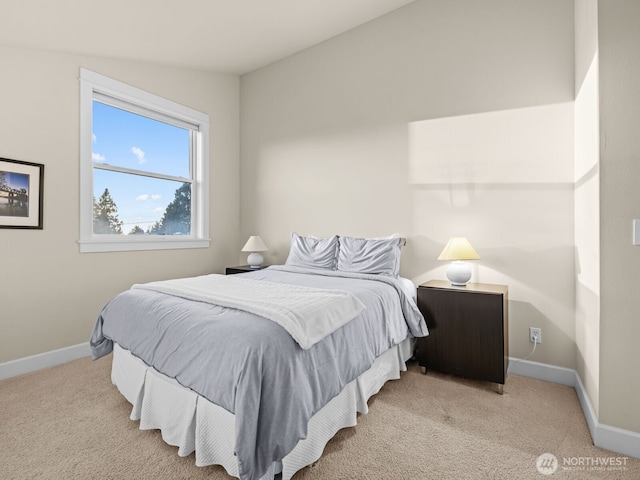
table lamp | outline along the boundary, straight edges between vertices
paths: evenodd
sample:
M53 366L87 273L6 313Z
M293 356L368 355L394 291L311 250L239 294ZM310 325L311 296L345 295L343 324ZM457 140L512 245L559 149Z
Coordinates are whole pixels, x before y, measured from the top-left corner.
M448 260L452 261L445 272L452 285L457 286L465 286L471 277L471 265L463 260L470 260L481 259L476 251L466 238L462 237L452 237L449 241L440 254L437 260Z
M248 240L242 249L243 252L251 252L248 256L247 261L251 268L258 268L262 265L263 261L263 255L258 252L263 252L268 250L266 245L260 236L250 236Z

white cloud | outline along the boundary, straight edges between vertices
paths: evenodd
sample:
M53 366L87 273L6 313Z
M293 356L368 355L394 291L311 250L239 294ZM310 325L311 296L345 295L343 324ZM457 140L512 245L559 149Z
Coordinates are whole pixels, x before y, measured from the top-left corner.
M92 141L94 144L97 140L97 138L95 134L95 133L92 133Z
M166 207L165 208L159 207L155 209L154 212L159 213L163 213L165 211Z
M159 194L158 194L154 194L151 196L152 200L158 200L163 196Z
M142 164L146 162L145 156L145 152L141 149L135 146L131 148L131 152L138 158L138 164Z
M149 197L149 195L147 194L142 194L137 197L136 198L137 201L146 201Z
M92 152L92 160L94 161L101 162L105 161L105 159L104 155L94 152Z

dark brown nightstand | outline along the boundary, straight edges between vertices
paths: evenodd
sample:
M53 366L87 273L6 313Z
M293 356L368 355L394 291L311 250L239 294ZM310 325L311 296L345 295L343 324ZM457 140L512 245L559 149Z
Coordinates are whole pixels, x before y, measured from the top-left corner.
M248 265L241 265L243 266L226 267L225 275L244 273L263 269L268 267L270 265L263 265L259 267L255 267L255 268Z
M418 338L417 356L422 372L426 374L427 368L474 379L495 382L498 386L498 393L502 394L508 367L508 286L500 285L470 283L463 287L453 286L449 282L433 280L419 285L417 294L418 306L426 320L430 336Z

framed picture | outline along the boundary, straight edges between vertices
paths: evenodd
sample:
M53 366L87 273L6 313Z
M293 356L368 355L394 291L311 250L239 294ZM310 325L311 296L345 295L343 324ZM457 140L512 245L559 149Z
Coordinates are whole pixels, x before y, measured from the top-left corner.
M43 229L43 199L44 165L29 162L0 158L0 228L20 228Z

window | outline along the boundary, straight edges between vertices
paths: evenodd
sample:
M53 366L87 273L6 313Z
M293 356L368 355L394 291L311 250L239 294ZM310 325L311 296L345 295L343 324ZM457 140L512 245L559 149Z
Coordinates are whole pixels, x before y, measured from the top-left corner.
M208 141L209 119L207 115L85 69L81 69L80 152L81 156L80 221L80 252L87 252L208 247Z

